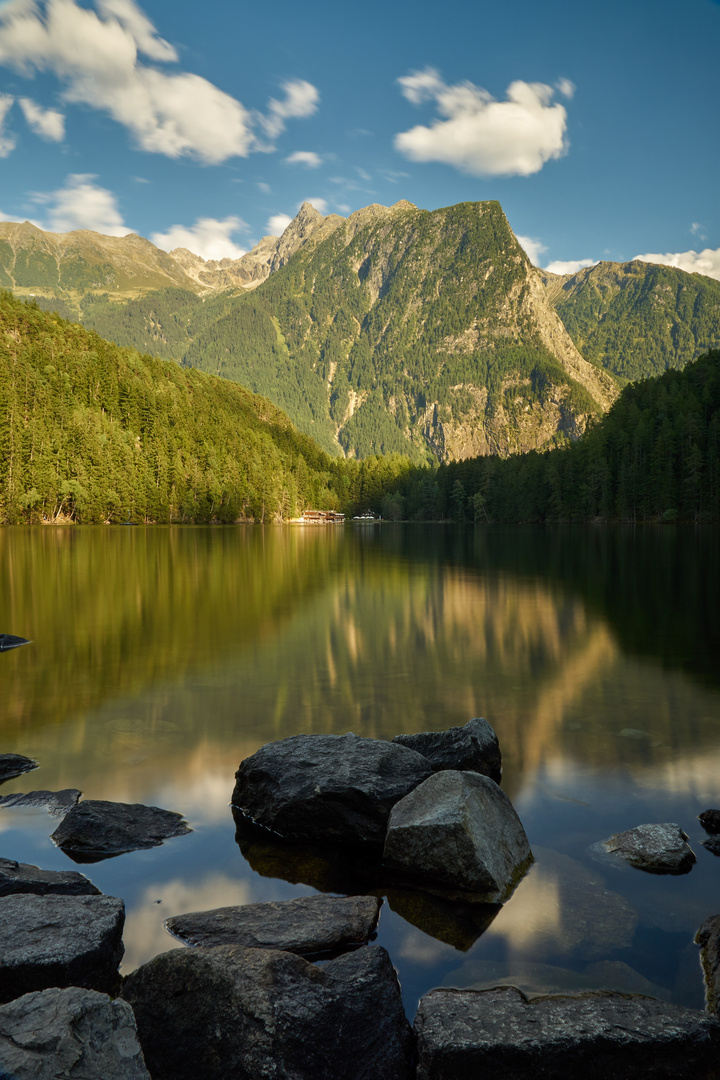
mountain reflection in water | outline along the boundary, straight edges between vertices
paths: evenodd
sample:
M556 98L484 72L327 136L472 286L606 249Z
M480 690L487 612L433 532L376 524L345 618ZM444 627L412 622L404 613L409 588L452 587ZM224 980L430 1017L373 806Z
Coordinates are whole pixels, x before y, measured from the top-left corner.
M157 848L92 865L89 875L103 891L124 897L128 908L125 971L177 943L163 931L163 919L186 911L353 887L386 894L378 935L398 967L410 1013L419 995L435 985L488 985L513 979L529 992L573 986L655 987L655 993L680 1003L701 1005L704 991L693 933L706 916L717 913L720 860L702 847L697 813L720 802L720 564L717 533L709 529L517 529L385 525L371 529L258 528L6 528L0 531L0 589L4 629L33 641L0 657L4 709L2 749L38 759L32 788L81 788L84 797L148 803L184 813L195 832ZM537 861L503 910L482 912L358 873L350 883L291 850L238 847L229 803L236 765L262 744L301 732L354 732L379 738L461 724L482 714L497 730L504 759L503 783L526 828ZM613 832L650 821L677 821L688 834L699 863L681 880L594 864L588 848ZM0 808L1 855L64 870L71 864L48 840L56 823L42 810ZM30 790L26 775L3 784L2 794Z

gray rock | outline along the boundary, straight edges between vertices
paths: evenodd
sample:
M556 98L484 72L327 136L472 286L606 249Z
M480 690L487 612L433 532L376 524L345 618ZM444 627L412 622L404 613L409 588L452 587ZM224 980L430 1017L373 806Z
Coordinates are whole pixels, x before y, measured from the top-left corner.
M705 840L701 841L702 846L715 855L720 855L720 836L712 836Z
M165 925L170 933L191 946L215 946L233 944L245 946L286 950L307 957L319 957L324 954L341 952L367 942L377 926L382 899L374 896L345 897L313 896L278 902L258 903L179 915L166 920Z
M720 914L709 918L703 923L695 936L695 943L701 947L701 961L704 975L707 1009L720 1017Z
M4 782L8 780L21 775L38 767L38 763L34 760L21 755L13 754L4 754L0 756L0 782Z
M720 1045L720 1023L704 1013L667 1004L648 997L599 992L570 996L542 997L530 1002L519 990L511 987L483 991L435 990L421 1000L415 1022L419 1059L417 1080L472 1080L482 1077L498 1080L525 1080L529 1077L557 1080L583 1076L583 1080L635 1080L640 1077L656 1080L717 1080Z
M427 760L411 749L380 740L348 735L298 735L267 745L242 762L237 772L232 803L258 824L288 839L382 847L389 814L395 803L429 776L432 770Z
M20 863L13 860L0 858L0 897L12 894L25 893L40 895L100 895L100 890L83 875L75 871L53 871L43 870L33 865Z
M30 641L16 635L4 634L0 634L0 651L7 651L29 643Z
M127 978L121 995L133 1006L145 1059L154 1080L226 1080L230 1077L246 1080L347 1080L410 1080L414 1075L412 1033L403 1011L396 974L384 949L372 946L342 956L318 968L292 953L232 946L171 951L155 958Z
M473 771L488 776L499 784L502 773L502 759L496 734L490 724L483 718L474 718L462 727L453 727L443 731L396 735L392 741L417 751L429 760L434 771L446 770Z
M122 899L101 895L71 896L18 894L0 898L0 1001L6 1002L29 992L53 986L65 987L73 985L103 991L112 990L118 978L118 966L123 954L122 935L124 920L124 905Z
M601 846L606 852L623 860L634 867L655 873L680 874L689 872L696 860L695 854L686 842L689 837L677 824L665 823L663 824L647 824L616 834L601 842Z
M15 1080L145 1080L150 1080L139 1044L134 1016L128 1004L91 990L72 987L64 989L53 988L27 994L0 1008L0 1077Z
M96 800L84 800L68 812L51 837L62 850L76 862L90 862L128 851L151 848L160 845L165 839L186 834L191 831L180 814L156 807Z
M36 808L44 808L53 816L62 817L77 804L82 792L76 789L64 789L56 792L44 790L33 791L26 793L17 793L0 797L0 807L9 808L19 807Z
M698 815L698 819L703 827L708 833L715 834L720 833L720 809L711 808Z
M390 815L384 852L384 861L423 881L424 887L438 886L449 895L475 894L487 902L504 902L532 862L532 855L524 829L509 799L492 779L473 772L460 772L447 770L436 773L398 803Z

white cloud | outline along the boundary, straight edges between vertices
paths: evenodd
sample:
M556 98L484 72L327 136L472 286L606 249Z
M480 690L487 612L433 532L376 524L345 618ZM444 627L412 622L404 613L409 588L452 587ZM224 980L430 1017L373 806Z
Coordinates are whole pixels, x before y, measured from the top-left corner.
M508 87L506 101L498 102L485 90L467 81L453 86L446 85L436 70L429 68L398 79L404 96L417 106L433 99L440 117L429 126L419 125L395 136L394 146L410 160L424 162L436 161L451 165L463 172L478 176L530 175L539 171L548 160L561 157L567 152L566 128L567 112L560 103L552 103L554 89L544 84L515 81Z
M265 182L257 182L257 188L264 193L268 194L271 192L271 188L269 184Z
M528 256L533 265L538 266L540 259L540 255L547 251L547 247L538 239L525 236L516 235L517 240Z
M576 273L581 269L592 266L597 264L598 260L588 259L581 259L579 260L556 260L549 263L544 269L549 272L561 275L572 274Z
M150 239L158 247L168 252L180 247L186 248L207 260L220 260L224 258L238 259L247 251L233 242L230 237L239 232L245 232L249 226L238 216L230 216L223 220L208 218L199 218L193 226L174 225L165 233L152 233Z
M74 174L68 176L65 187L49 193L33 193L32 200L37 204L47 207L45 221L39 227L56 232L67 232L77 229L88 229L112 236L124 236L132 230L124 224L114 193L93 183L95 176L90 174Z
M65 136L64 115L55 109L44 109L31 99L23 97L19 99L19 103L28 124L32 130L43 138L51 141L62 142Z
M16 145L16 141L14 137L4 132L4 125L7 114L13 103L14 99L12 95L0 93L0 158L6 157L12 152Z
M573 98L576 88L572 81L566 78L560 78L556 84L556 87L561 94L570 100Z
M697 222L693 222L691 225L690 231L692 235L696 236L699 240L703 241L707 241L707 236L705 233L705 227L701 223Z
M720 280L720 248L716 249L707 248L698 253L693 250L679 253L651 254L636 255L634 259L645 262L673 266L688 272L694 272Z
M297 205L299 210L303 202L309 202L321 215L327 215L328 211L328 201L322 198L313 197L309 197L300 201Z
M279 213L269 218L266 226L269 235L276 236L280 236L293 219L288 215L284 213Z
M215 164L235 155L244 157L255 147L248 113L241 103L200 76L188 73L168 74L140 62L139 53L159 63L177 60L176 50L156 34L154 26L132 0L96 0L97 12L80 6L73 0L17 0L0 8L0 62L30 77L37 71L53 73L64 86L63 99L105 111L131 132L140 148L172 157L189 156Z
M316 113L320 97L319 92L316 87L304 80L290 80L282 84L282 88L285 93L285 101L269 100L267 116L257 115L270 138L274 138L285 129L285 123L286 119L307 117Z
M285 158L285 162L289 164L301 164L308 168L317 168L321 165L322 161L321 157L317 153L310 151L297 151Z

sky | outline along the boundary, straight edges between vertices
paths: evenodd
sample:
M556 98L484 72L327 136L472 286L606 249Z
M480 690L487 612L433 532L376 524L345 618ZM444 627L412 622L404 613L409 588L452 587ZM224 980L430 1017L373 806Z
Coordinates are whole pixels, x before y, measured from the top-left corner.
M361 5L283 0L261 5L240 0L30 0L0 0L0 220L29 221L56 233L84 227L116 236L135 231L165 250L183 246L208 259L240 256L266 234L279 235L306 199L321 212L346 215L374 202L389 206L404 198L427 210L470 201L497 200L534 263L562 274L601 260L625 261L639 256L720 278L720 84L720 1L610 0L585 5L569 0L444 0L367 0Z

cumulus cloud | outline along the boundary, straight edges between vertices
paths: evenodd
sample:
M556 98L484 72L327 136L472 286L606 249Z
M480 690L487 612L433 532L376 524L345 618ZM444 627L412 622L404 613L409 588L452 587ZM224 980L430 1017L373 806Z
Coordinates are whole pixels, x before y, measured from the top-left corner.
M39 227L56 232L67 232L77 229L88 229L112 236L123 236L132 230L124 223L114 193L93 183L96 178L93 174L73 174L67 177L65 187L49 193L35 193L30 197L37 205L46 207L44 220Z
M65 134L65 124L63 114L53 109L44 109L31 99L23 97L19 99L19 103L29 127L37 134L46 140L59 142L63 141Z
M398 79L403 96L415 106L433 101L439 116L430 126L419 125L395 136L395 148L412 161L446 163L475 176L530 175L539 171L546 162L564 155L568 148L566 134L567 112L560 103L553 103L554 89L544 84L513 81L508 88L505 101L498 102L485 90L468 81L448 86L435 69L429 68ZM568 80L562 80L565 93L571 85Z
M206 260L220 260L224 258L238 259L247 251L232 241L230 237L238 233L247 231L248 225L238 216L229 216L222 220L204 217L197 220L193 226L174 225L165 233L152 233L150 239L158 247L168 252L180 247L186 248Z
M569 260L556 260L549 263L544 269L549 272L561 275L572 274L576 273L581 269L592 266L597 264L598 260L589 259Z
M538 239L520 235L516 235L517 240L528 256L533 265L538 266L541 254L547 251L547 247Z
M0 158L7 157L15 147L16 141L12 135L8 135L4 130L5 119L9 110L12 106L14 99L12 95L0 93Z
M328 203L325 199L317 197L309 197L302 200L297 204L299 210L303 202L309 202L321 215L327 215L328 211Z
M317 168L321 165L322 161L321 157L317 153L310 151L297 151L285 158L285 162L289 164L299 164L309 168Z
M317 110L320 97L319 92L315 86L304 80L289 80L281 85L286 97L281 101L271 99L268 105L268 113L264 116L258 114L258 119L271 139L275 138L284 130L286 120L293 118L303 118L314 114Z
M637 255L635 259L644 262L667 265L681 269L688 272L694 272L720 280L720 248L716 249L707 248L699 252L692 250L679 253L669 253L661 254L657 253Z
M276 236L280 236L293 219L288 215L284 213L278 213L269 218L266 226L269 235Z

